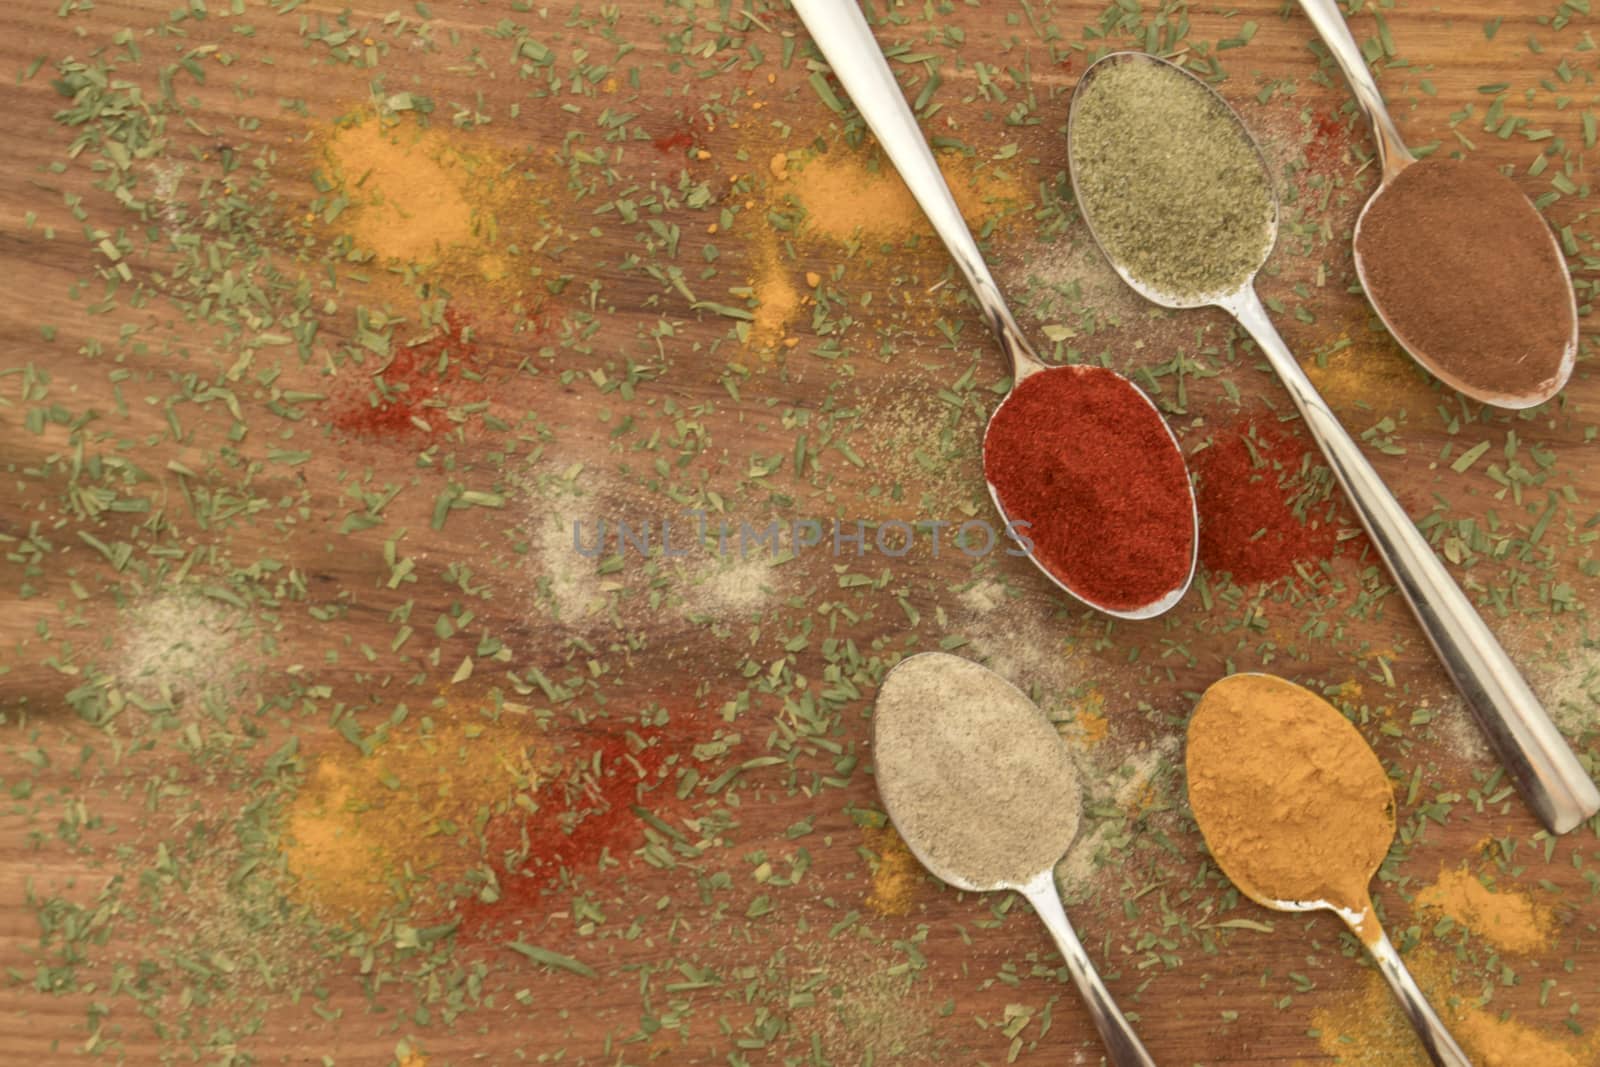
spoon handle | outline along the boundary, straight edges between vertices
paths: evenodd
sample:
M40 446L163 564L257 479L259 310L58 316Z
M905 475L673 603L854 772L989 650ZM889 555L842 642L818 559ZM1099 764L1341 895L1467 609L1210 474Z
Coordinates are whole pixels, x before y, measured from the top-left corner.
M1473 1067L1471 1062L1449 1032L1405 965L1401 957L1385 933L1380 930L1376 941L1367 943L1367 947L1404 1009L1433 1063L1442 1067Z
M1415 160L1400 135L1362 53L1334 0L1300 0L1301 6L1337 62L1357 101L1373 128L1384 181L1388 181Z
M1065 961L1073 981L1084 1001L1107 1051L1109 1062L1114 1067L1155 1067L1155 1063L1116 1004L1076 935L1061 904L1052 872L1047 871L1021 889L1051 934Z
M1569 831L1600 810L1600 793L1517 669L1415 525L1316 390L1272 324L1253 287L1247 287L1227 307L1256 340L1281 379L1446 670L1519 791L1546 827L1557 834Z
M835 74L954 259L978 301L990 327L1011 362L1013 377L1019 379L1043 366L1010 312L950 191L898 83L855 0L792 0L793 6Z

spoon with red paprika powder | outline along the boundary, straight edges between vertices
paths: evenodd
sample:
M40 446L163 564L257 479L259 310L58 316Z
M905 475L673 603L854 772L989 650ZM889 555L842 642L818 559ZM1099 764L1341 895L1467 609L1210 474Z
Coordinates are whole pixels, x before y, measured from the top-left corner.
M1500 644L1307 376L1276 330L1253 285L1276 240L1279 208L1266 163L1238 115L1210 87L1179 66L1142 53L1109 54L1085 71L1074 91L1068 122L1069 166L1081 212L1096 242L1122 278L1146 299L1169 308L1221 307L1247 330L1279 377L1437 654L1516 786L1544 824L1557 834L1572 830L1600 809L1600 793Z
M1181 599L1192 581L1197 558L1198 520L1193 490L1180 446L1154 403L1134 384L1112 370L1096 366L1047 367L1027 341L1004 300L861 11L854 0L793 0L795 10L961 270L1012 368L1013 388L991 417L984 440L985 475L993 499L1010 532L1034 562L1056 585L1093 608L1123 619L1147 619L1167 611Z
M1343 72L1356 101L1373 126L1382 180L1358 219L1354 236L1354 262L1365 292L1390 333L1417 362L1445 384L1478 401L1513 410L1532 407L1551 399L1570 379L1580 339L1575 295L1560 243L1539 212L1511 179L1483 163L1433 156L1419 161L1404 144L1360 49L1333 0L1300 0L1302 7Z

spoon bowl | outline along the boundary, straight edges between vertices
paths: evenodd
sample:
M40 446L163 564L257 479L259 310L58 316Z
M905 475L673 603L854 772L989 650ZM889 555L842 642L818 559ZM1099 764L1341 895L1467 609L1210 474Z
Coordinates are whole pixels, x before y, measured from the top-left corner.
M1190 720L1186 764L1191 809L1215 862L1242 893L1265 908L1288 912L1332 910L1366 946L1404 1007L1433 1062L1448 1067L1470 1067L1470 1063L1423 994L1379 924L1368 887L1391 846L1395 830L1395 803L1389 779L1377 756L1349 720L1315 693L1284 679L1262 674L1237 674L1216 682L1203 694ZM1270 690L1274 707L1261 709L1260 690ZM1237 758L1240 751L1256 755L1255 765ZM1243 699L1245 688L1257 690L1255 700Z
M1186 310L1212 306L1225 306L1240 293L1239 285L1207 292L1181 294L1153 284L1140 276L1110 250L1116 243L1099 218L1079 197L1079 210L1094 243L1099 248L1109 264L1128 286L1148 301L1170 309ZM1156 69L1171 71L1204 85L1177 64L1145 53L1124 51L1108 54L1087 68L1075 88L1070 101L1068 117L1069 141L1068 166L1070 179L1075 190L1084 188L1084 165L1076 149L1071 132L1077 126L1084 102L1098 79L1122 66L1144 64ZM1280 208L1276 190L1269 181L1265 189L1268 201L1260 255L1244 282L1247 288L1266 261L1277 240ZM1226 101L1206 87L1213 104L1231 118L1233 128L1264 174L1270 171L1259 144L1249 134L1242 120Z
M1123 521L1117 512L1118 502L1127 498L1125 485L1088 486L1079 491L1082 496L1101 491L1108 499L1089 509L1091 529L1075 531L1075 540L1104 558L1108 542L1120 532L1136 532L1159 539L1164 534L1187 537L1188 549L1179 580L1144 603L1112 602L1116 593L1096 593L1073 582L1065 572L1079 569L1045 557L1039 546L1030 547L1030 556L1048 579L1066 593L1106 614L1129 620L1151 619L1167 612L1183 598L1192 582L1198 563L1199 523L1192 485L1180 460L1168 490L1156 500L1164 514L1145 514L1132 521ZM1053 455L1039 455L1026 470L991 470L989 438L997 426L1005 427L1012 418L1025 419L1029 410L1038 413L1028 394L1046 382L1032 376L1069 376L1081 382L1080 389L1097 388L1142 401L1147 418L1110 420L1095 427L1095 446L1131 453L1148 449L1151 437L1159 435L1174 454L1181 455L1180 446L1164 418L1147 395L1114 371L1096 366L1029 366L1024 355L1012 388L991 415L985 430L984 451L987 489L995 507L1010 529L1023 525L1023 517L1007 507L1004 489L1014 483L1070 480L1072 472L1055 464ZM1146 561L1122 549L1099 568L1082 567L1086 580L1105 584L1121 578L1125 569L1145 566ZM1181 494L1183 502L1171 499Z
M1491 631L1305 373L1273 325L1255 289L1254 278L1267 259L1276 235L1277 203L1263 156L1240 118L1215 91L1181 67L1142 53L1113 53L1088 68L1075 88L1069 114L1069 163L1080 209L1091 235L1116 271L1147 299L1174 309L1216 305L1231 314L1250 334L1284 386L1429 641L1516 786L1547 828L1559 834L1570 831L1600 810L1600 792ZM1087 193L1076 133L1087 100L1107 71L1132 63L1145 64L1182 87L1177 91L1208 96L1232 135L1249 144L1269 200L1258 261L1231 292L1177 293L1156 284L1114 254L1093 196ZM1142 143L1125 138L1123 150L1135 159Z
M1050 931L1115 1067L1151 1067L1155 1064L1110 995L1066 917L1052 872L1077 835L1082 800L1076 769L1056 728L1027 696L992 670L945 652L927 652L905 658L884 677L875 703L872 746L878 790L891 820L912 854L932 873L957 889L976 892L1015 890L1025 896ZM987 813L990 819L974 819L973 812Z
M1513 388L1475 380L1408 333L1384 304L1383 291L1362 251L1364 226L1387 193L1392 201L1398 184L1422 180L1423 172L1406 173L1415 166L1426 172L1450 163L1434 157L1419 161L1406 147L1359 48L1334 0L1300 0L1302 7L1339 66L1373 129L1381 170L1380 185L1363 208L1356 224L1354 264L1370 303L1396 342L1422 367L1445 384L1468 397L1498 407L1515 410L1536 406L1551 399L1565 386L1573 371L1580 338L1576 296L1561 244L1530 201L1511 180L1495 172L1494 207L1489 209L1503 223L1515 218L1518 223L1541 232L1542 269L1553 278L1559 278L1560 292L1551 294L1552 305L1559 304L1565 320L1567 340L1555 365L1546 369L1542 377ZM1443 226L1462 225L1461 218L1444 221ZM1485 247L1483 255L1494 255L1496 250Z
M1071 373L1076 368L1047 366L1024 336L997 285L945 181L910 108L855 0L795 0L794 8L865 121L952 256L973 293L994 336L1009 360L1013 382L1011 397L1033 375ZM1158 616L1179 602L1193 580L1198 551L1198 513L1185 465L1181 486L1173 485L1172 493L1181 493L1187 509L1179 526L1190 533L1190 553L1185 573L1140 603L1107 603L1053 568L1028 542L1019 547L1058 588L1090 607L1117 618L1137 620ZM1153 402L1129 380L1116 376L1126 389L1139 396L1153 420L1160 420L1170 452L1164 454L1184 465L1178 442ZM1102 532L1095 547L1103 555L1112 557L1136 542L1131 538L1106 538ZM1009 529L1021 518L1014 509L1005 508L992 478L987 480L990 494ZM990 421L990 429L1005 407L1004 401ZM1096 372L1110 375L1116 372L1095 368Z

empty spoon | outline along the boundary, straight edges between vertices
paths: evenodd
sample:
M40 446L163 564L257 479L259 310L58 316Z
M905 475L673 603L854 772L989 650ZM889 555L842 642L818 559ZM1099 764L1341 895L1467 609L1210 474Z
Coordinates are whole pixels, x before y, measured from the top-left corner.
M1373 129L1381 171L1380 185L1363 208L1355 230L1355 268L1372 305L1393 337L1420 365L1449 386L1470 397L1502 408L1519 409L1543 404L1562 389L1573 371L1579 340L1579 324L1574 290L1558 238L1513 181L1488 167L1435 156L1419 161L1404 144L1360 49L1333 0L1300 0L1303 10L1334 57ZM1478 262L1492 263L1507 252L1475 236L1488 226L1525 226L1527 260L1516 267L1549 283L1543 307L1506 309L1466 277ZM1478 329L1480 352L1452 351L1430 335L1439 321L1472 322ZM1473 207L1466 211L1429 210L1433 191L1467 179L1474 183ZM1373 237L1375 221L1402 222L1426 235L1422 243L1401 244ZM1431 259L1445 264L1430 269L1456 274L1456 285L1437 286L1415 273L1414 262ZM1532 336L1558 324L1566 341L1560 347ZM1408 321L1396 313L1399 294L1428 314L1412 313Z
M1141 416L1096 424L1109 450L1126 452L1129 463L1140 462L1135 442L1162 441L1163 454L1144 471L1165 489L1148 494L1149 506L1112 509L1088 508L1071 533L1074 544L1091 546L1099 559L1128 560L1153 541L1176 548L1163 554L1154 585L1107 594L1099 589L1105 574L1067 558L1049 558L1030 541L1022 545L1035 564L1059 587L1093 608L1122 619L1146 619L1162 614L1180 601L1193 579L1198 549L1198 521L1193 492L1177 441L1154 404L1132 383L1109 369L1087 366L1047 367L1026 340L994 281L872 33L854 0L795 0L794 6L818 46L962 272L1011 365L1013 390L991 416L989 430L1024 413L1014 403L1025 381L1035 375L1067 375L1123 390ZM1022 493L1008 493L988 477L990 496L1009 525L1038 526L1050 516L1018 511L1028 501ZM1060 485L1074 482L1074 470L1058 460L1050 470L1037 470L1041 482ZM1051 463L1054 456L1033 456L1036 469ZM1085 486L1084 492L1114 490L1115 486Z
M1255 262L1234 290L1179 296L1150 284L1110 251L1097 223L1103 204L1087 193L1074 131L1101 75L1123 64L1142 64L1182 83L1183 92L1203 94L1227 115L1229 134L1246 144L1270 192L1266 164L1241 120L1213 90L1178 66L1139 52L1110 54L1086 70L1074 91L1069 119L1069 163L1082 214L1094 238L1120 276L1146 299L1169 308L1221 307L1235 317L1254 338L1288 392L1434 649L1518 789L1547 828L1559 834L1569 831L1600 809L1600 793L1513 663L1403 509L1311 383L1269 318L1252 283L1276 240L1277 204L1272 194L1268 224ZM1126 151L1137 151L1138 142L1129 138ZM1148 181L1162 181L1161 174L1151 173ZM1175 167L1189 161L1165 161Z
M1052 873L1077 834L1082 801L1076 770L1057 730L1020 690L989 669L949 653L929 652L905 658L885 676L875 701L872 744L876 783L891 821L915 857L937 877L961 890L980 892L1011 889L1023 893L1048 928L1085 1003L1115 1067L1153 1067L1154 1062L1111 997L1067 919Z
M1238 674L1214 683L1202 696L1189 722L1186 760L1190 805L1208 848L1220 868L1245 895L1265 907L1288 912L1332 910L1367 947L1407 1013L1433 1062L1448 1067L1472 1067L1414 980L1378 922L1368 887L1391 845L1395 829L1395 806L1390 782L1379 759L1353 725L1336 709L1308 689L1272 675Z

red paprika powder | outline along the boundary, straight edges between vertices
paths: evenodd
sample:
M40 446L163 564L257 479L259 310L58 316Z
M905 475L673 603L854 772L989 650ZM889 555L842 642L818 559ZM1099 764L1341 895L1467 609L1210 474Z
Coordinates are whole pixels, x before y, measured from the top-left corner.
M423 433L426 426L430 436L443 432L450 424L441 407L478 396L458 396L468 379L463 370L480 362L480 355L470 322L450 308L436 331L425 342L395 345L390 361L369 381L363 380L356 394L342 397L332 420L335 428L356 437L391 437Z
M1020 382L992 417L984 442L984 471L1008 520L1030 523L1024 532L1033 543L1033 558L1083 600L1116 611L1132 611L1155 603L1187 582L1195 552L1193 503L1186 465L1161 416L1132 384L1109 370L1075 365L1034 374Z
M1200 512L1200 560L1210 572L1228 572L1239 585L1269 582L1292 574L1298 562L1328 559L1340 542L1334 502L1303 477L1313 450L1275 423L1247 420L1216 435L1211 444L1191 456L1197 479L1196 497Z

